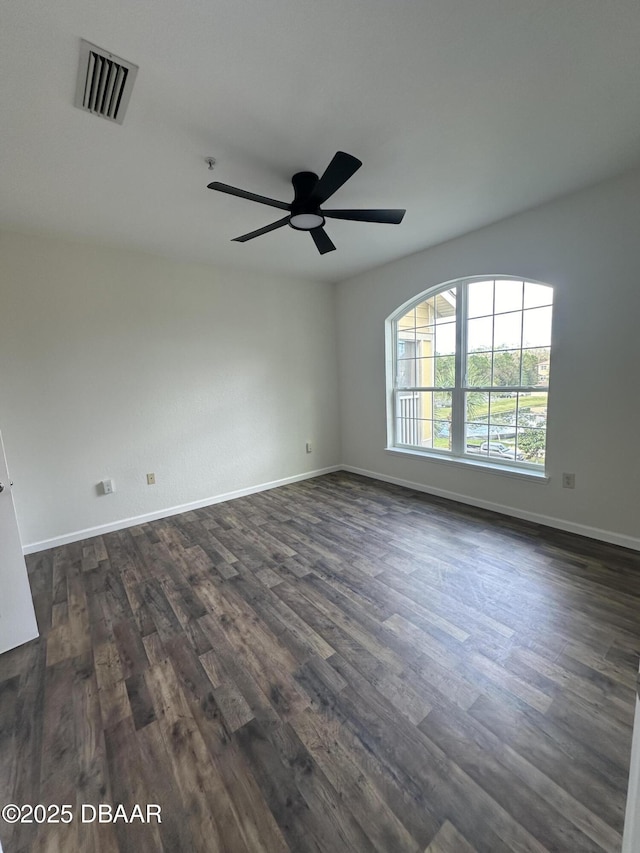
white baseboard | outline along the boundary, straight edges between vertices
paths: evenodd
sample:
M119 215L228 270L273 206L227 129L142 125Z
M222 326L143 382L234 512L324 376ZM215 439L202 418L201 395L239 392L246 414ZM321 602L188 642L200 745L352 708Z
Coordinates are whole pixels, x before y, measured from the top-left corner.
M341 470L473 506L605 542L640 551L640 538L630 536L492 502L363 469L348 465L336 465L218 495L181 505L130 518L123 519L103 525L76 531L23 546L24 555L41 551L137 525L279 487Z
M90 528L75 531L49 539L24 545L22 550L25 555L68 544L156 520L249 495L341 470L342 466L336 465L249 487L141 515L135 517L127 518Z
M443 498L529 521L589 538L628 548L633 550L640 551L640 538L630 536L558 518L524 510L469 496L378 473L348 465L341 465L341 470L397 485Z

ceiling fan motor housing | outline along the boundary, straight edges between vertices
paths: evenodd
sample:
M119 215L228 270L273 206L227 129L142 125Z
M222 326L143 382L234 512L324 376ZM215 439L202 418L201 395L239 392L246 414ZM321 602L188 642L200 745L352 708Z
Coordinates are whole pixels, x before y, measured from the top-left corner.
M320 227L324 224L325 220L319 210L319 203L313 198L312 193L318 182L318 175L312 172L303 171L295 174L292 178L292 182L294 190L294 199L291 205L291 218L288 224L296 230L310 230L309 225L296 224L292 220L296 217L317 217L321 220L314 223L313 227ZM301 219L300 222L305 221Z

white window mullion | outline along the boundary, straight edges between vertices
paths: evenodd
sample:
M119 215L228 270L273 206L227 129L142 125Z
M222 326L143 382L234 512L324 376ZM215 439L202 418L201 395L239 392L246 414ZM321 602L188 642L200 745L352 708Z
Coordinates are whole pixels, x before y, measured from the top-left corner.
M398 434L398 415L399 411L398 402L398 323L396 319L392 324L390 341L388 338L388 345L392 346L391 363L391 424L388 423L388 433L392 438L392 445L400 444L400 437ZM389 369L389 364L387 361L387 369Z
M456 323L455 388L452 393L452 452L456 455L463 454L465 447L464 437L465 401L464 386L466 382L466 360L465 355L466 343L467 288L466 283L460 283L457 288L456 305Z

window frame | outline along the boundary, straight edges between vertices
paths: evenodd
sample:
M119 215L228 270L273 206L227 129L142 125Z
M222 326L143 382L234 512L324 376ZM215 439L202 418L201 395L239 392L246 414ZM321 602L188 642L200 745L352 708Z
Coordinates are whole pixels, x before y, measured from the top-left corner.
M390 315L386 321L387 369L387 448L389 452L427 458L428 460L478 467L501 473L547 480L547 453L549 430L548 403L550 371L547 367L545 385L471 386L467 383L468 360L471 354L467 352L469 312L468 284L482 281L509 281L541 285L551 290L551 333L547 363L551 363L553 344L553 312L555 292L554 286L534 279L511 275L490 274L464 277L435 285L407 301ZM506 460L488 455L484 457L468 450L466 437L466 394L471 392L488 393L531 393L536 391L547 394L547 416L545 426L545 464L515 459ZM455 387L415 386L399 389L396 383L398 372L398 321L419 304L445 291L456 290L455 383ZM451 393L451 449L447 449L400 443L396 434L398 421L398 393L401 389L409 393L425 392L430 393L444 392ZM521 339L520 356L528 349ZM495 295L492 319L505 312L495 312ZM523 323L526 310L523 303L521 310ZM502 351L491 349L492 353ZM489 433L489 443L493 440Z

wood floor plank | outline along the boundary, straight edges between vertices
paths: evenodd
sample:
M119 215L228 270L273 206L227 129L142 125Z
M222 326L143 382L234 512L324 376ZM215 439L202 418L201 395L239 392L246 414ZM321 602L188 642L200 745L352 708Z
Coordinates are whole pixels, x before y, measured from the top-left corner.
M131 717L126 717L104 732L111 787L114 801L123 805L129 813L136 803L146 805L153 802L145 777L139 745ZM160 826L155 822L143 824L136 821L130 824L118 822L113 825L121 850L130 849L151 853L165 850L160 834Z
M527 717L522 709L498 703L486 696L480 696L468 713L567 791L580 802L599 816L617 832L621 832L624 813L624 794L625 784L620 775L616 778L606 772L608 768L592 761L589 751L573 740L569 734L557 729L542 729Z
M478 853L455 828L449 821L445 821L438 833L424 853Z
M337 706L338 696L348 683L328 662L322 661L320 667L309 661L300 670L298 674L312 698L312 706L317 715L326 720L333 730L341 748L349 755L351 761L361 769L362 775L381 796L389 809L401 822L411 837L418 842L418 847L422 849L437 829L437 824L420 789L397 772L390 769L386 759L364 741L359 727L351 727L344 724L345 718ZM319 725L325 724L320 720Z
M517 646L510 653L506 665L511 666L520 664L535 670L560 687L563 695L576 697L587 708L591 706L605 711L607 717L612 717L628 725L632 724L634 709L634 703L627 690L619 691L616 684L605 678L597 678L594 671L585 666L581 672L572 671L527 647ZM633 666L634 658L628 663Z
M215 853L224 853L225 843L213 815L213 794L220 788L213 776L205 745L180 688L170 660L165 660L150 667L146 674L147 681L169 759L169 767L179 789L187 811L191 816L194 850Z
M354 816L379 853L386 853L391 850L406 853L419 850L417 843L406 828L389 807L376 787L363 771L363 767L354 761L348 750L340 742L340 725L337 720L331 720L307 709L291 720L291 725L320 768Z
M12 740L17 736L18 724L18 694L21 675L17 674L3 680L0 686L0 751L6 757L3 774L0 783L0 795L3 803L12 803L12 797L15 787L15 775L18 756L16 748L12 745Z
M233 584L234 588L240 591L244 600L248 602L269 627L301 662L312 653L324 658L330 657L335 651L329 644L275 594L267 594L256 584L254 576L243 571L239 573ZM282 583L282 577L277 579Z
M548 850L578 850L588 853L598 853L603 849L599 842L606 841L609 850L618 849L621 839L615 832L601 832L595 841L592 837L592 826L595 822L587 810L558 795L561 789L555 785L556 801L538 793L539 776L530 772L524 761L519 768L519 784L504 788L504 768L507 763L511 770L515 769L515 761L495 738L488 737L481 728L470 723L468 717L451 708L447 715L436 710L420 723L420 729L479 784L519 823L534 833Z
M22 853L128 853L132 850L221 853L609 853L620 850L640 640L640 558L637 553L340 471L27 556L40 638L0 657L0 796L7 802L160 804L163 823L148 825L0 825L4 847Z
M533 853L543 853L547 849L519 823L434 743L416 735L419 730L397 715L389 704L356 674L349 664L336 660L336 668L351 684L338 696L336 704L344 715L344 723L360 733L369 749L375 749L393 771L402 773L404 783L413 787L424 803L428 802L430 811L441 812L445 803L449 813L468 837L478 838L478 846L495 851L529 850ZM360 698L364 694L367 700L364 704Z
M294 850L307 851L348 850L360 853L372 853L374 847L362 829L288 723L263 731L257 721L251 721L237 733L240 746L254 770L261 788L279 825L284 833L289 833L289 844Z
M189 803L182 796L175 776L168 771L171 766L171 760L162 735L159 722L154 721L138 730L136 736L139 746L142 770L151 802L162 806L162 821L160 833L165 851L197 850L191 821L185 819Z

